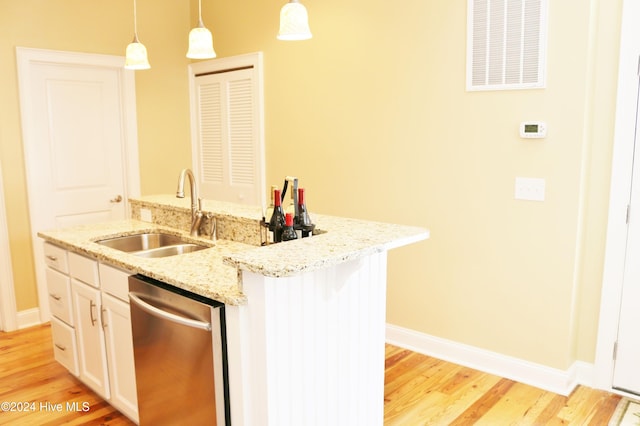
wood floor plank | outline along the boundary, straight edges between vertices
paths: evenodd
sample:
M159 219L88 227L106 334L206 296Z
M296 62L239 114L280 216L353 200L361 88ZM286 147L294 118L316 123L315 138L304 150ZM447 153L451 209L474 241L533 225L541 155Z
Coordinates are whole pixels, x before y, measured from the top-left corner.
M594 414L589 422L589 426L593 426L606 425L610 421L612 414L615 410L621 398L619 396L613 395L602 391L604 401L600 405L599 403L597 407Z
M522 425L533 425L540 412L544 409L544 405L550 402L551 398L544 398L549 393L540 389L519 383L514 383L508 390L482 417L477 425L490 425L498 423L505 418L511 419L515 424Z
M553 394L553 396L549 402L539 414L535 419L534 424L539 425L550 425L561 424L565 423L558 417L558 414L566 404L568 398L561 395Z
M454 393L448 396L440 406L425 408L414 411L416 418L429 420L426 424L434 424L449 425L460 416L476 402L483 395L495 386L501 379L500 377L485 373L479 373L478 375L470 376L471 380L466 383Z
M447 368L446 363L436 360L438 362L424 362L413 369L403 372L403 374L392 379L385 386L385 407L389 409L395 409L396 406L408 407L413 405L427 393L438 389L440 383L448 377L454 376L461 367ZM425 358L417 354L414 358Z
M464 426L479 423L482 418L504 395L516 382L506 379L500 379L496 384L483 394L467 409L459 416L451 422L451 426Z
M599 418L602 416L599 413L601 406L606 404L608 398L611 398L611 395L605 392L589 389L585 387L578 387L571 395L563 409L558 413L558 417L563 420L568 421L574 418L579 418L584 419L584 425L589 424L595 416ZM612 397L615 399L619 399L619 397Z
M607 424L621 396L580 386L569 396L558 395L496 376L447 362L391 345L385 345L384 426L513 425L523 426L584 425L600 426ZM40 426L83 425L132 426L132 422L93 392L53 359L50 327L45 325L9 333L0 333L0 401L31 402L38 404L37 411L0 412L0 425L36 425ZM65 404L63 411L40 409L39 403ZM75 411L74 407L82 408L88 403L88 411Z

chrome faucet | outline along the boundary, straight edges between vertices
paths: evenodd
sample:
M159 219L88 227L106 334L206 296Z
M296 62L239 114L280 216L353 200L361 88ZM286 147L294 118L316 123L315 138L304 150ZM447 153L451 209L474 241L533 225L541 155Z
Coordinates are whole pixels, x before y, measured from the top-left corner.
M193 173L190 169L184 169L180 172L176 196L178 198L184 198L185 196L184 192L185 176L189 179L191 194L191 214L192 220L190 232L190 236L198 236L200 223L202 219L203 214L201 210L202 209L201 200L198 195L195 177Z

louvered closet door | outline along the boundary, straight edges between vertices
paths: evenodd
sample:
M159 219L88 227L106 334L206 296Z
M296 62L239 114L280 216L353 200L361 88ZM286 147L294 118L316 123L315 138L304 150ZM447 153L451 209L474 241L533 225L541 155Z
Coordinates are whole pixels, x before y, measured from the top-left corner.
M220 200L255 205L261 205L259 170L260 152L257 119L257 106L253 68L210 74L196 77L196 114L198 137L196 161L201 196L207 199Z

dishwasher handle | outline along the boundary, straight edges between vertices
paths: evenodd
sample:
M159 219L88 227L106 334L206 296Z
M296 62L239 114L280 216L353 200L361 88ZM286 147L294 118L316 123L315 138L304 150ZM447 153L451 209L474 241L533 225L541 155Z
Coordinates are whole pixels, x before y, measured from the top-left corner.
M130 301L146 312L157 317L165 319L188 327L211 331L212 329L211 323L186 318L163 310L144 301L139 293L131 292L129 294Z

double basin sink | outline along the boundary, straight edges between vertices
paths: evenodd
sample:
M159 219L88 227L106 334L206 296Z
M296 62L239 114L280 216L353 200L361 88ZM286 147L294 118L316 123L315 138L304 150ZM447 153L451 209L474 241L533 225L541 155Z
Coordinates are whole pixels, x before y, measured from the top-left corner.
M193 252L208 248L208 246L194 243L186 240L179 236L175 235L158 232L146 232L142 233L105 239L96 241L96 243L137 256L147 258L160 258Z

